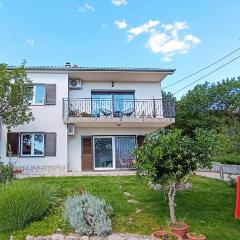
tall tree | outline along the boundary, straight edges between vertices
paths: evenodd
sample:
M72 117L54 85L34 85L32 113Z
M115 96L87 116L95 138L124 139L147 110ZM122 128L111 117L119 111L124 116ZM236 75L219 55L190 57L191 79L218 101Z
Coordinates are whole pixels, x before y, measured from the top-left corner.
M32 96L32 91L31 87L32 83L27 77L24 67L24 64L17 68L9 69L6 64L0 64L0 118L3 124L7 126L8 130L12 127L23 124L32 120L33 118L31 110L29 107L29 100Z
M176 122L175 126L182 129L185 133L192 134L195 129L200 127L206 129L214 129L220 132L222 132L223 127L232 125L233 122L240 120L240 77L236 78L238 79L233 78L230 80L228 79L221 82L211 84L207 82L204 84L198 85L192 90L187 93L181 100L177 102L176 109L177 113L176 118Z

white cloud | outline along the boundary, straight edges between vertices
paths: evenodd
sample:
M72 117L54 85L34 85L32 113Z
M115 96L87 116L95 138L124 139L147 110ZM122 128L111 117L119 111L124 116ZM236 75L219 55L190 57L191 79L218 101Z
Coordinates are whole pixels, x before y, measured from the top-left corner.
M33 47L35 43L35 40L32 38L30 38L26 40L26 42L29 46Z
M124 20L116 20L114 24L115 24L116 27L120 29L124 29L127 28L128 25L126 21Z
M153 32L155 27L161 23L159 21L149 20L149 21L139 26L132 28L129 30L128 31L128 37L129 41L133 40L134 38L135 37L143 33L152 32Z
M202 41L200 39L195 36L194 36L190 34L189 34L185 36L184 39L186 41L192 42L194 44L198 44Z
M173 57L177 54L183 54L188 53L190 49L192 49L195 45L200 44L201 40L197 36L187 33L189 26L186 21L176 21L170 24L160 24L160 21L156 20L149 20L149 21L141 25L131 28L126 31L127 35L127 41L129 42L133 40L140 35L143 34L147 36L147 41L145 47L155 54L161 55L161 60L166 62L171 61Z
M123 5L127 5L127 0L112 0L112 4L118 7L119 6Z
M86 4L82 6L78 6L77 8L77 12L84 13L88 11L95 12L95 8L89 4L87 2Z

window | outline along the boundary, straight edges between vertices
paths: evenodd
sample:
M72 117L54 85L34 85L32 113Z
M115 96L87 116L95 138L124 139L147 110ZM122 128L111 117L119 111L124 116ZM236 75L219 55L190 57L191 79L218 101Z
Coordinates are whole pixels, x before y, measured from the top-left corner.
M30 104L37 105L43 105L45 100L45 86L43 84L40 84L32 86L33 95L31 101L30 99Z
M24 156L44 156L44 134L42 133L23 133L25 134L21 134L21 155Z

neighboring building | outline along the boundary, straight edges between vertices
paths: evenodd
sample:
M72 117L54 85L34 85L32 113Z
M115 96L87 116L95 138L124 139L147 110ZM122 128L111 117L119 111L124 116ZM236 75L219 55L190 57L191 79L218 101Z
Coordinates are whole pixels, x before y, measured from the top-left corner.
M128 169L133 167L134 159L131 151L143 141L143 136L155 129L167 127L175 121L174 104L168 99L162 99L161 81L168 75L172 74L175 70L165 69L137 68L82 68L75 65L71 67L69 63L62 67L26 67L28 77L32 80L34 97L30 102L35 120L27 124L13 128L9 134L3 125L1 130L0 151L1 161L7 161L7 146L11 145L13 159L27 172L54 172Z

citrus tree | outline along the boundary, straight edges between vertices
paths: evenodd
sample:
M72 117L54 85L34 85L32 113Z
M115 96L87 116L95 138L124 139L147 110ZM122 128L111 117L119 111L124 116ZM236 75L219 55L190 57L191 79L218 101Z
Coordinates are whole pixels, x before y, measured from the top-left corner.
M176 224L176 218L175 210L176 204L176 198L175 198L179 184L180 184L186 180L190 174L197 170L199 167L204 168L210 168L211 164L210 155L214 148L215 144L215 137L212 132L199 129L195 130L193 137L183 135L181 130L177 129L169 130L171 129L159 129L147 136L142 146L134 150L137 161L137 175L147 181L162 184L168 195L168 200L171 224Z

